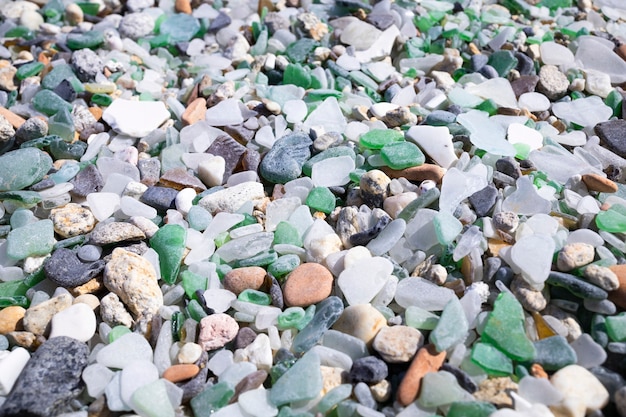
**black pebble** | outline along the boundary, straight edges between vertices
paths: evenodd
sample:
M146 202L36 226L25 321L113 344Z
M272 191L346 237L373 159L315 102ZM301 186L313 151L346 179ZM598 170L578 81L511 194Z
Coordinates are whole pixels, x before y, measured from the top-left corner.
M374 356L368 356L366 357L360 358L354 361L349 373L350 380L354 382L364 382L370 384L375 384L386 378L388 374L388 367L386 363L380 359Z
M83 285L101 272L105 266L105 262L101 260L89 263L83 263L74 251L66 248L59 248L44 262L44 271L47 278L63 288L70 288Z

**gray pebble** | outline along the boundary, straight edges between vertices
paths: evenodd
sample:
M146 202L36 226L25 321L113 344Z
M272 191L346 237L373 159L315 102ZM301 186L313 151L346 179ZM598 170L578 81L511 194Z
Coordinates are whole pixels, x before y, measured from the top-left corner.
M28 119L16 130L15 134L16 138L16 142L19 144L48 135L48 126L46 122L39 118L33 117Z
M150 15L142 13L131 13L124 16L121 21L118 28L121 37L127 37L136 40L151 34L154 29L155 24L154 20Z
M72 401L83 391L83 385L81 379L81 373L88 363L89 349L86 344L72 338L64 336L58 336L44 342L35 352L27 363L16 383L2 406L0 413L3 417L22 417L26 416L39 417L48 417L72 411L71 406Z
M74 52L70 60L70 64L74 67L76 74L81 81L86 82L95 79L97 74L102 71L104 65L98 55L90 49L86 48Z
M3 335L0 335L0 351L4 350L8 350L9 346L9 341L7 337Z
M369 356L361 358L355 360L352 367L349 372L350 380L354 382L364 382L368 384L375 384L386 378L388 374L388 367L386 363L380 359L374 356Z
M59 248L48 258L44 264L44 270L46 277L61 287L68 288L79 286L84 284L97 275L103 270L105 265L104 261L99 260L89 263L82 263L74 251L66 248Z
M85 197L90 194L100 191L104 184L104 180L96 166L89 164L75 176L70 182L74 187L71 191L72 194L79 197Z
M77 254L78 258L85 262L91 262L95 261L99 259L102 253L102 248L98 246L92 245L84 245L78 249Z
M360 383L356 384L353 390L354 395L359 403L371 409L376 409L376 402L371 392L370 388L367 384L363 382L358 382Z
M626 417L626 386L623 386L615 392L614 397L614 401L618 412L621 417Z

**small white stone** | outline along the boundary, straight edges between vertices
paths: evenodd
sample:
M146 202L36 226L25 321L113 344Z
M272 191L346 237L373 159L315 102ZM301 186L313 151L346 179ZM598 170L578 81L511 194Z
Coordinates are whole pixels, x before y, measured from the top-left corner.
M225 171L225 161L223 157L219 156L214 156L211 158L200 161L197 168L198 170L198 176L203 183L209 187L217 186L222 184Z
M118 132L129 136L141 138L146 136L170 118L170 114L163 102L159 101L144 101L120 99L118 98L104 111L102 117L112 128Z
M353 158L349 156L338 156L340 157L329 158L319 161L312 166L311 178L315 186L322 187L342 186L350 182L349 174L355 169L355 162Z
M393 266L389 260L379 257L375 257L368 259L363 259L357 264L345 269L341 273L337 279L337 283L349 305L363 304L371 301L384 286L393 270Z
M531 112L545 111L549 109L551 104L549 99L544 95L540 93L534 92L529 92L521 95L518 100L518 104L520 108L524 108Z
M272 365L272 352L269 336L261 332L251 344L242 349L236 349L234 356L234 360L237 362L247 361L253 364L260 370L264 370L269 371Z
M29 361L30 355L28 351L21 347L17 347L5 356L0 356L0 395L4 396L8 395L27 362Z
M564 65L573 63L575 59L573 54L568 48L553 41L546 41L548 42L543 42L540 46L541 59L545 65Z
M149 219L155 218L157 215L157 210L152 207L133 198L128 196L123 196L120 201L120 208L124 214L130 217L136 216L140 216Z
M414 126L409 129L406 134L406 138L414 142L422 149L438 164L443 168L447 168L458 159L454 151L452 140L452 136L447 126L429 126L423 125L421 126Z
M88 394L93 398L97 398L104 393L106 387L113 377L115 373L105 366L98 363L94 363L86 367L83 371L82 378L86 385Z
M588 93L599 96L605 99L613 89L610 76L607 74L599 71L591 70L586 70L585 73L586 84L585 85L585 89Z
M283 113L285 113L287 122L292 123L297 123L302 121L306 116L308 110L306 104L303 100L289 100L284 103L283 108Z
M195 343L185 343L179 350L177 355L177 359L179 364L190 364L195 363L199 359L202 354L203 350L201 346Z
M153 352L151 347L147 340L142 335L135 333L129 333L122 336L109 345L106 346L99 351L97 355L97 362L110 368L122 369L134 362L140 360L147 360L152 361L153 357Z
M83 303L77 303L57 313L52 317L51 326L50 338L61 336L69 336L82 342L86 342L94 336L96 329L96 317L91 307Z
M551 379L552 385L564 396L563 401L554 407L563 409L563 415L568 415L574 417L583 417L587 414L603 408L609 402L609 394L607 390L593 374L581 366L575 365L570 365L561 369L554 374Z
M259 200L265 197L264 189L262 184L258 182L246 182L216 192L203 197L198 204L213 214L218 211L223 211L232 213L236 211L245 203L249 201Z
M175 203L177 210L186 215L189 211L193 205L193 200L196 196L196 191L192 188L185 188L178 193L175 199Z
M103 221L110 217L120 206L120 197L118 194L106 192L101 192L97 193L92 193L87 196L87 202L95 218L99 221Z

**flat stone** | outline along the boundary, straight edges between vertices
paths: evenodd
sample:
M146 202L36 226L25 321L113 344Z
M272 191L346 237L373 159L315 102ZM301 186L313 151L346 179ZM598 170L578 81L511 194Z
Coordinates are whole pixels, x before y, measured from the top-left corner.
M572 243L564 246L559 252L557 259L557 266L560 271L566 272L581 267L590 263L594 260L595 250L592 245L584 243Z
M386 319L379 311L369 304L360 304L346 307L341 315L333 326L333 329L355 337L361 340L367 344L370 345L380 330L387 325Z
M196 376L200 372L200 368L195 364L179 364L173 365L165 370L163 374L163 378L171 382L175 383L190 379Z
M111 222L107 223L99 223L93 230L90 235L90 243L101 246L110 245L126 241L142 240L146 238L145 234L137 227L129 223L123 222Z
M191 188L199 193L206 190L206 186L196 177L188 173L186 169L182 168L175 168L167 171L160 177L159 181L163 186L174 189L179 191L186 188Z
M15 191L23 189L41 180L44 176L52 167L52 160L48 154L36 148L25 148L11 151L0 156L0 191Z
M436 183L440 183L446 171L446 169L434 164L425 163L425 164L400 170L394 170L388 167L381 167L381 170L391 178L405 178L410 181L419 182L430 180Z
M198 344L206 351L218 349L222 347L227 343L235 339L239 329L239 325L232 317L227 314L221 313L217 313L203 318L200 322L200 332L198 338Z
M57 313L52 317L51 326L50 338L65 336L84 342L89 341L94 335L96 331L96 316L92 308L86 304L79 303L71 306Z
M104 273L104 283L107 288L118 296L128 307L131 312L137 316L148 317L156 314L163 303L163 295L159 286L154 268L148 260L138 255L121 248L116 248L112 253L111 260L107 263Z
M320 302L328 297L331 293L334 279L329 270L320 264L312 263L304 263L297 267L289 274L283 287L283 291L284 301L287 306L294 306L305 307Z
M147 136L150 132L158 127L170 118L170 114L165 105L162 101L140 101L120 99L118 97L111 105L107 107L101 118L108 123L113 129L122 134L134 137L141 138Z
M44 270L46 277L61 287L68 288L76 287L84 284L102 272L106 263L102 260L97 260L93 262L82 262L78 257L75 251L65 248L59 248L44 262Z
M197 204L212 213L221 212L235 213L245 202L263 199L265 195L263 184L249 181L212 193L202 198Z
M206 151L206 153L223 158L224 162L224 172L222 178L222 182L226 182L240 164L243 156L247 151L246 147L242 145L230 136L226 135L221 135L216 138Z
M599 123L594 127L594 131L599 137L604 145L610 150L623 158L626 157L626 143L624 143L623 138L626 131L626 120L619 119Z
M44 335L48 329L48 326L53 316L57 313L71 306L72 304L72 298L70 294L64 293L27 309L24 315L23 324L25 330L36 335Z
M206 108L207 103L206 99L202 97L198 97L188 104L187 108L186 108L181 117L183 123L187 125L191 125L205 118Z
M68 238L88 233L94 228L96 221L90 209L84 208L77 204L70 203L62 207L51 210L49 218L52 220L54 226L55 232L64 237Z
M596 174L593 173L589 174L582 174L582 180L590 191L600 192L605 193L613 193L618 191L618 187L615 182L603 176Z
M175 201L178 191L175 189L167 187L155 186L149 186L147 190L142 195L140 198L141 202L150 206L160 211L164 211L175 207Z
M301 175L303 165L311 156L310 148L312 141L307 134L299 132L290 134L279 139L275 142L271 149L265 156L261 162L259 169L260 175L265 179L273 183L278 183L283 184L289 181L297 178Z
M152 362L153 358L153 351L147 340L141 335L137 333L126 333L111 343L99 350L96 356L97 363L110 368L122 369L138 361L148 361Z
M236 268L230 271L224 276L223 283L224 289L228 290L238 296L243 291L247 289L258 290L262 287L265 281L266 272L263 268L255 266L247 267Z

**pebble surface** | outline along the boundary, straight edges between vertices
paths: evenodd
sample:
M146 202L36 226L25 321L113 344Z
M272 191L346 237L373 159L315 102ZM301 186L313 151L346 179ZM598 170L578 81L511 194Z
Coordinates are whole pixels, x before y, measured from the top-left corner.
M619 0L408 1L278 1L103 0L95 2L15 1L2 3L0 23L0 416L71 416L212 417L416 416L626 416L626 311L626 149L625 140L626 8Z

